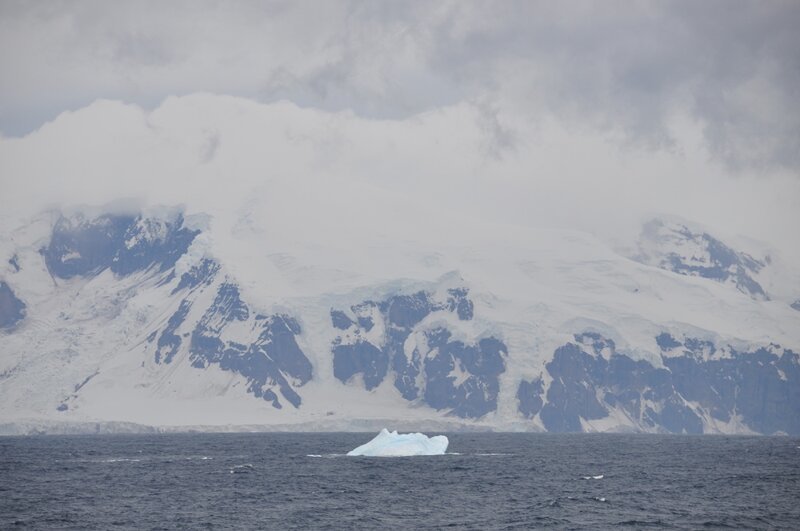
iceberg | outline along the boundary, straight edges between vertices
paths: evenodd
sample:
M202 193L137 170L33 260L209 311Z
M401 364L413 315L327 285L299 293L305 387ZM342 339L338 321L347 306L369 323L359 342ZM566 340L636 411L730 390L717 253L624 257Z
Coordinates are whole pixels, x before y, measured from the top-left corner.
M441 435L429 437L421 433L398 434L397 431L390 432L384 428L375 438L347 453L347 456L371 456L384 457L417 456L444 455L447 449L450 440L445 436Z

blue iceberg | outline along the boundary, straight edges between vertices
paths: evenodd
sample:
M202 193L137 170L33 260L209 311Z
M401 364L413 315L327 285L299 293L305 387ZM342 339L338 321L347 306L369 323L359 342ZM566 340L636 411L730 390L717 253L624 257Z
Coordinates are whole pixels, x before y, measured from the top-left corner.
M429 437L421 433L398 434L397 431L390 432L384 428L375 438L351 451L346 455L352 456L391 457L445 455L449 442L448 437L441 435Z

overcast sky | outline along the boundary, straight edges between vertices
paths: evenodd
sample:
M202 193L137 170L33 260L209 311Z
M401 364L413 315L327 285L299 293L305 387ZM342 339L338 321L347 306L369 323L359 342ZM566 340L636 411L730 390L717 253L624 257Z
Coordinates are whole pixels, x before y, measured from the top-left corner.
M493 216L508 222L535 224L551 220L580 227L597 226L597 218L620 218L618 210L661 210L725 228L788 245L800 221L796 205L800 204L800 1L575 2L432 2L213 2L3 1L0 6L0 166L6 206L37 205L46 200L102 201L116 194L150 195L158 183L172 182L178 191L210 161L237 142L237 162L214 162L230 188L240 182L243 197L279 172L300 181L326 175L354 175L384 189L411 193L429 189L473 208L487 197L501 205ZM269 163L255 139L273 137ZM189 138L197 143L185 152L164 147ZM169 202L181 194L166 193L148 199ZM459 190L467 179L474 179L470 191Z

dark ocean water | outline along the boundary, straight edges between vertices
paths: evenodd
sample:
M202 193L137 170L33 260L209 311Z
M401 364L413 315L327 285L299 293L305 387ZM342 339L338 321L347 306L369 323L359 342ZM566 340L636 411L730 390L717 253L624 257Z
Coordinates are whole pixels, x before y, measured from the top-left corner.
M716 528L800 529L800 438L614 435L450 434L450 450L458 455L400 458L350 458L340 455L371 438L375 434L182 434L178 435L56 436L0 438L0 528L108 529L117 528L155 529L460 528L489 529L648 527L683 529Z

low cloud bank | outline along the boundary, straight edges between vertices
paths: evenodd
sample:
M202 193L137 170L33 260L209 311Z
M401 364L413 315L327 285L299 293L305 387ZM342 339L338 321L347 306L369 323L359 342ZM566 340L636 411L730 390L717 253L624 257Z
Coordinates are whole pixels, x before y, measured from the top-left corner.
M463 103L397 120L367 119L346 111L334 112L304 108L288 102L266 104L242 98L204 94L168 98L152 111L105 99L73 112L68 112L23 138L0 138L1 221L5 228L51 205L100 205L116 201L120 209L138 205L185 204L187 211L211 213L216 227L229 232L263 231L265 237L280 235L280 225L291 225L293 236L331 241L358 233L407 239L449 240L483 225L489 235L503 226L552 227L587 230L614 242L629 242L638 232L640 222L652 213L667 213L702 223L724 235L739 234L760 239L789 252L796 246L794 228L800 225L796 204L800 196L800 182L789 174L760 172L731 178L721 166L710 160L696 125L687 120L674 125L680 144L668 151L619 144L615 137L567 127L556 121L530 123L521 118L513 124L515 147L499 156L494 148L495 136L486 127L486 112L479 106Z

